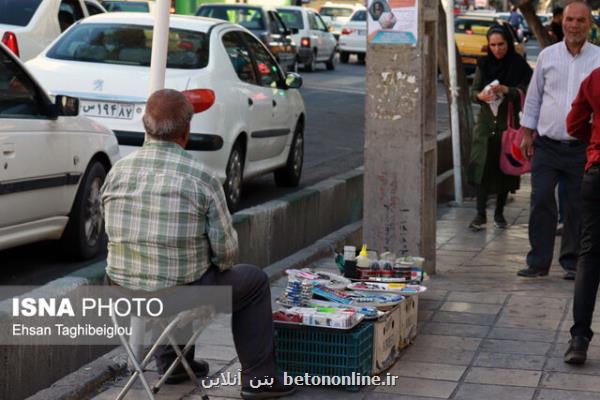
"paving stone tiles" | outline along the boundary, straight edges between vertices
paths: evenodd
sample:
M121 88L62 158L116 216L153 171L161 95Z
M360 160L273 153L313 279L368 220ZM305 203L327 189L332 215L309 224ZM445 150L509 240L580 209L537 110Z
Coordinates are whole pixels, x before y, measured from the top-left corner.
M532 387L534 388L538 386L542 373L541 371L535 371L515 369L492 368L476 367L472 367L465 378L465 382L471 383L490 384L514 386Z
M530 388L517 387L494 385L476 384L470 383L466 383L461 385L458 391L453 398L455 400L532 400L536 389Z
M511 369L532 370L542 370L546 361L546 356L500 353L480 352L477 356L473 363L474 366Z
M594 341L590 349L588 362L583 367L564 364L562 358L569 339L573 290L573 282L562 280L562 270L557 262L558 249L549 276L531 279L518 277L515 271L525 266L525 256L528 250L527 227L529 207L529 176L522 178L522 188L505 209L508 220L516 223L504 231L494 229L491 223L481 232L472 232L466 227L476 211L472 200L461 207L442 207L438 210L437 271L426 284L429 290L420 296L419 335L413 344L400 352L398 362L386 372L399 377L397 386L366 387L355 393L339 389L319 387L302 388L289 399L378 400L600 400L600 345ZM212 374L224 370L236 371L241 366L237 362L230 331L231 315L220 316L200 337L196 356L209 358ZM158 399L176 399L201 400L198 392L190 385L178 385L161 392ZM209 391L212 400L239 399L240 387L218 387ZM124 381L120 380L107 387L95 400L111 399ZM331 256L311 264L316 267L336 271ZM285 288L285 277L273 284L273 298ZM600 332L600 305L596 310L593 329ZM131 399L146 398L137 385Z
M430 321L423 326L422 333L426 334L455 336L466 337L472 337L483 338L487 336L490 330L490 326L480 325L457 324L453 323L445 323Z

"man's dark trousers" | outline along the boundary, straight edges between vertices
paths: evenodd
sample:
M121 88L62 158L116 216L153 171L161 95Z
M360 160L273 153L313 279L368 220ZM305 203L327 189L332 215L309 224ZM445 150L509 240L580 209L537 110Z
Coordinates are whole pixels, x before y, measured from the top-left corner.
M531 174L532 191L531 196L531 206L529 222L529 238L531 249L527 256L527 266L537 271L548 271L551 265L554 247L557 223L557 209L555 197L555 189L560 177L564 180L566 195L564 201L564 222L559 261L562 267L566 270L575 271L579 249L581 217L581 185L586 159L586 144L579 141L560 142L541 136L534 141L534 151Z
M583 201L582 212L582 225L581 248L577 268L575 287L573 312L574 318L574 324L571 329L571 336L583 336L591 339L593 334L591 328L593 312L600 280L600 165L596 164L585 173L582 185L582 197Z
M247 387L249 380L255 377L273 376L276 372L276 365L274 355L273 328L270 287L267 275L258 267L246 264L241 264L221 273L214 265L198 280L189 285L219 285L232 287L232 330L235 347L242 367L242 384ZM171 346L160 346L156 353L157 368L162 374L177 356ZM193 358L194 347L185 356L190 362ZM188 333L191 337L191 328Z

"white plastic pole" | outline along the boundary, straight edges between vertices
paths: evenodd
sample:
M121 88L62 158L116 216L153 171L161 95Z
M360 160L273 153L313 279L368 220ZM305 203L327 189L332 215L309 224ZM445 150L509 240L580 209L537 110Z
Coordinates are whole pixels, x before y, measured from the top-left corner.
M170 0L157 0L154 15L153 43L152 47L150 71L150 79L149 94L164 88L167 56L169 32L170 8L171 4Z
M457 204L462 205L463 201L461 165L461 148L459 126L458 104L457 103L458 94L455 45L454 18L454 0L447 0L446 5L447 46L448 50L448 60L450 84L450 100L452 149L453 159L453 172L454 178L455 200Z

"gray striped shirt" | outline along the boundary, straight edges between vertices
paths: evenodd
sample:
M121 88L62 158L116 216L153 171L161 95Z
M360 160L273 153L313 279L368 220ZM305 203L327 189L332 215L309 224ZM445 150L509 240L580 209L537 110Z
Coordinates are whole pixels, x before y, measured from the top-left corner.
M539 134L557 140L575 140L566 132L566 117L577 94L581 83L595 68L600 67L600 48L587 42L583 46L580 53L574 57L568 50L564 41L545 48L539 55L536 67L528 89L525 103L524 114L520 122L522 126L532 129L537 129Z

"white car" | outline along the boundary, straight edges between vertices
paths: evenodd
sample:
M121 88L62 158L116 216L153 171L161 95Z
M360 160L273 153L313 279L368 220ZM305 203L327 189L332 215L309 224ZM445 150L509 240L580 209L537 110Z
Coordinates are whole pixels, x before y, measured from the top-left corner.
M65 96L56 96L56 103L52 103L45 92L25 69L16 56L4 46L0 46L0 250L41 240L62 238L65 248L82 260L94 257L105 245L104 225L100 210L99 192L107 172L120 156L116 137L109 129L85 117L77 117L78 99Z
M199 17L174 15L170 19L170 32L165 87L186 92L196 110L191 125L191 135L188 147L216 178L222 181L230 210L236 210L239 204L243 180L274 171L276 184L283 186L298 186L302 170L305 115L303 99L297 89L302 83L301 76L292 73L286 76L262 42L243 27L219 20ZM136 150L144 141L143 113L148 96L153 19L151 15L139 13L108 13L88 18L71 28L38 57L28 62L29 70L53 93L65 93L81 98L81 113L111 128L118 138L123 155Z
M339 42L340 61L343 63L348 63L351 54L356 54L360 62L364 62L367 48L367 10L363 8L354 12L349 21L342 30Z
M303 65L304 69L310 72L316 70L316 64L320 62L325 63L328 70L335 70L336 40L318 13L308 8L295 6L277 8L277 12L292 32L292 37L298 48L298 61Z
M332 28L332 32L337 41L339 39L342 29L350 19L351 15L358 9L363 8L363 6L356 4L346 4L327 2L319 9L319 13L324 21Z
M0 0L0 35L1 41L24 61L31 59L37 55L65 30L75 22L88 16L106 12L97 0Z

